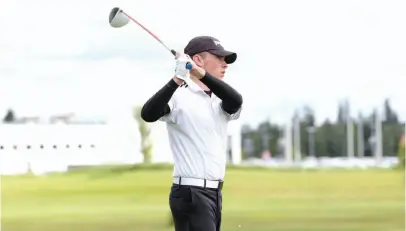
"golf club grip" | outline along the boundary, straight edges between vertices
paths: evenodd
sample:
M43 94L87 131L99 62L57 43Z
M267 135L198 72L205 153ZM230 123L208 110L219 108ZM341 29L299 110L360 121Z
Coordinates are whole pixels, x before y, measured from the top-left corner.
M192 65L189 61L186 65L186 69L191 70L192 69ZM177 52L175 50L171 49L171 53L176 57Z

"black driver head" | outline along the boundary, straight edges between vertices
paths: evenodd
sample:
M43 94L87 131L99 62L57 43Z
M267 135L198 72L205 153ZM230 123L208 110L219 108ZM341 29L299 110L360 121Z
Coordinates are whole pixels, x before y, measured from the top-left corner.
M118 7L114 7L111 11L109 15L109 21L110 25L111 23L118 11L120 11L120 8Z

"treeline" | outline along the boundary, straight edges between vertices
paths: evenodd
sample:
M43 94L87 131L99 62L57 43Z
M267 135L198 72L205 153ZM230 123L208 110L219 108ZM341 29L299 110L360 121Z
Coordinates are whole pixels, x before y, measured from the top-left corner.
M299 134L300 140L299 145L292 145L292 149L299 147L302 156L313 156L317 157L326 156L331 157L348 156L348 147L352 147L354 156L373 156L375 151L377 128L381 131L382 143L382 154L385 156L397 156L401 151L401 138L405 131L405 123L399 120L396 112L391 106L389 100L385 100L383 112L378 113L376 110L368 115L359 114L357 118L350 117L350 106L349 102L340 103L338 107L338 113L335 121L326 120L320 124L316 124L316 113L312 108L305 106L293 116L292 120L293 128L296 121L296 138ZM264 151L269 151L273 157L284 155L284 151L285 145L284 141L286 132L285 125L276 124L271 121L266 120L261 123L255 129L247 125L243 125L242 130L242 148L244 157L260 157ZM377 126L377 119L382 121L380 130ZM295 130L292 129L292 139L295 139ZM351 137L346 134L353 134Z

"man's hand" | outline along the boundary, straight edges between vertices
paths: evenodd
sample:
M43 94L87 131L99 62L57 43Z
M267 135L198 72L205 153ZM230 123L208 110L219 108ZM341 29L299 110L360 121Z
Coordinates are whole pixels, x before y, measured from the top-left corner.
M180 85L181 84L187 79L190 78L190 72L187 68L186 70L186 64L191 61L188 60L190 60L189 56L182 54L177 54L176 57L176 63L175 72L174 81Z
M202 68L196 65L192 59L191 60L190 56L182 53L178 53L176 56L176 67L174 80L178 83L178 82L183 83L184 80L190 78L190 74L199 79L203 78L206 73L206 71ZM190 70L186 69L186 64L188 63L192 64L192 69Z

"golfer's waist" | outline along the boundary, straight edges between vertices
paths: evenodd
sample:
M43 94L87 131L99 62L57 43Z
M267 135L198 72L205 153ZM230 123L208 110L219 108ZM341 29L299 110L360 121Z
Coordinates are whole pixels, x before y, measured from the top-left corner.
M174 178L173 176L173 183L179 185L194 186L206 188L221 189L222 189L224 183L223 180L212 180L195 178L187 177L179 177L175 176Z

